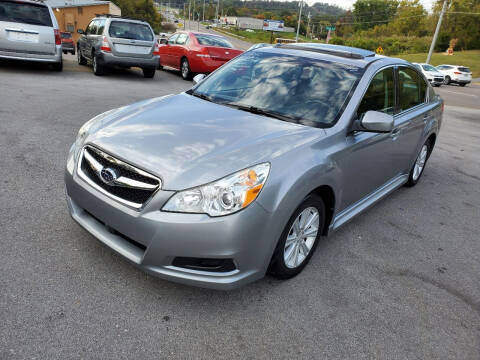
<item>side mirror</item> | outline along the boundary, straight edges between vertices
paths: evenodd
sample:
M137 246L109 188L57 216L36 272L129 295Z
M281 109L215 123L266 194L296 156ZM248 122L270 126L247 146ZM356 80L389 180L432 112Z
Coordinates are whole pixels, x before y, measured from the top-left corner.
M362 130L366 131L383 133L387 133L392 131L394 126L394 120L393 116L382 112L374 111L367 111L361 120L360 123Z
M203 81L206 76L205 74L197 74L193 79L193 84L196 85L200 83L202 81Z
M77 33L84 35L83 34L85 33L83 29L77 29Z
M166 38L162 38L161 40L160 38L160 44L168 44L168 40Z

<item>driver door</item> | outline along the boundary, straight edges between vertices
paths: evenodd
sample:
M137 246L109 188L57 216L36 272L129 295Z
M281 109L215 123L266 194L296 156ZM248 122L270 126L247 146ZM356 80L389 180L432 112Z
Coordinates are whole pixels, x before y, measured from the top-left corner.
M344 188L340 207L340 211L344 210L380 188L395 176L395 168L394 164L397 160L394 156L394 138L393 133L378 133L362 131L353 131L346 137L346 146L340 153L337 161L342 170ZM379 70L373 77L357 109L357 119L361 120L367 111L378 111L393 115L395 111L396 97L395 77L394 66Z

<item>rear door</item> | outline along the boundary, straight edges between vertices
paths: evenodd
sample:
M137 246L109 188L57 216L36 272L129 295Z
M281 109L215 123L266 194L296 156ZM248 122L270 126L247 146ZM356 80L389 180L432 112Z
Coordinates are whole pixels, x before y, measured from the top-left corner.
M26 3L14 1L3 1L0 1L0 51L5 51L17 53L23 53L35 55L48 55L55 54L56 49L54 31L51 14L47 6L40 3Z
M185 55L187 51L186 46L188 42L189 38L187 34L185 33L180 33L176 40L174 45L171 45L170 51L171 59L170 57L171 65L176 68L180 68L180 59L181 59L183 55Z
M96 21L94 18L89 24L85 30L85 33L81 36L81 40L79 42L80 50L83 56L89 58L91 57L92 40L91 36L96 33Z
M167 44L161 45L159 46L160 58L160 64L163 66L167 66L171 67L173 63L172 56L172 51L176 43L176 39L178 38L179 34L176 33L169 37L167 41Z
M116 20L111 20L108 31L108 35L112 44L112 53L116 56L122 57L123 56L127 57L148 58L152 57L155 38L153 32L150 27L146 24L141 23Z
M397 67L397 80L398 106L395 117L394 129L391 134L394 144L394 164L396 174L405 173L409 171L413 161L416 157L422 143L424 131L427 124L433 117L433 109L435 105L426 103L428 85L420 74L410 67L402 66Z

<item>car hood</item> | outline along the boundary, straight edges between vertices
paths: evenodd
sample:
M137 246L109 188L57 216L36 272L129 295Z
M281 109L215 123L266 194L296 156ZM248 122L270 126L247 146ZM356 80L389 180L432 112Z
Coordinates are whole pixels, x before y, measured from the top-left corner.
M433 71L427 71L426 74L430 76L432 76L443 77L444 75L442 73Z
M178 95L152 99L124 107L110 112L97 121L93 120L88 136L84 141L98 147L122 160L160 177L163 182L163 190L180 190L204 184L216 180L234 172L259 163L270 161L288 151L326 135L323 130L266 117L209 102L184 93Z

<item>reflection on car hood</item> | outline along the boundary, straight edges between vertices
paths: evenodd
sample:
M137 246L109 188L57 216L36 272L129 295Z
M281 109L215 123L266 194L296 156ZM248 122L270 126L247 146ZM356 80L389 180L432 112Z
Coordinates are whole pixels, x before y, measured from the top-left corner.
M444 75L442 73L433 71L429 71L425 72L426 75L439 77L443 77Z
M117 157L161 177L166 190L180 190L210 182L252 165L271 160L289 150L323 136L325 132L321 129L313 128L253 114L213 103L185 94L152 99L124 107L109 114L98 123L92 125L91 131L85 142L95 145Z

